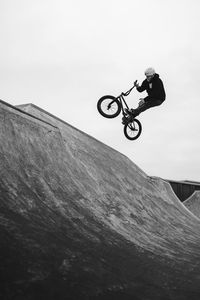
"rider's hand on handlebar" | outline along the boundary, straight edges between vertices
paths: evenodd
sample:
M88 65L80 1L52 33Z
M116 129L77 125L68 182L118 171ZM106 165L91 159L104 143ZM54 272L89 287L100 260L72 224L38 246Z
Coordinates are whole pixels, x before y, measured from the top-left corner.
M134 82L134 86L137 88L139 85L136 79Z

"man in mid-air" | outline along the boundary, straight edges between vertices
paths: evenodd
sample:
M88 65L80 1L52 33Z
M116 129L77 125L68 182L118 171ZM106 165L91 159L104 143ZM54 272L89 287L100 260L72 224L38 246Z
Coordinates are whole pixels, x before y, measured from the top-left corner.
M144 98L140 99L138 107L135 109L126 110L126 111L129 116L129 118L125 120L124 121L124 118L122 123L125 123L131 119L136 117L137 116L142 112L152 107L161 105L165 99L166 97L164 86L162 81L159 76L159 74L157 74L153 68L149 68L145 70L145 74L146 78L142 83L141 86L137 83L137 79L134 83L138 92L141 92L146 91L148 95Z

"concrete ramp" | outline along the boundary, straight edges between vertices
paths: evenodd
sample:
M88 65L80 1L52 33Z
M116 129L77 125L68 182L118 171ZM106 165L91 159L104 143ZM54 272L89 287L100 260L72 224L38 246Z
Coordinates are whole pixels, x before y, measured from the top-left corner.
M161 179L150 177L127 157L60 119L32 104L14 107L1 101L0 106L0 156L1 160L0 193L0 232L1 236L0 254L2 258L1 273L4 277L2 290L0 295L6 299L102 299L131 299L174 300L199 299L200 295L199 285L200 249L200 222L177 198L168 183Z
M188 199L183 202L183 203L188 209L190 211L197 217L200 218L200 191L195 191Z

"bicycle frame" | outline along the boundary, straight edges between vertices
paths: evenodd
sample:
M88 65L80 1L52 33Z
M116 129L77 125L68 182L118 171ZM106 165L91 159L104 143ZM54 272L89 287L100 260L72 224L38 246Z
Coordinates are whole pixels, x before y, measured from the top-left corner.
M128 96L135 86L135 83L134 86L126 92L124 93L123 91L117 98L117 100L120 102L122 110L122 114L125 115L126 115L124 108L124 104L128 110L129 108L129 107L127 103L124 98L124 97ZM110 104L111 106L113 102L111 102Z
M123 92L121 95L117 97L117 98L121 105L123 115L125 115L125 112L124 107L125 105L127 109L129 109L128 105L124 98L125 94Z

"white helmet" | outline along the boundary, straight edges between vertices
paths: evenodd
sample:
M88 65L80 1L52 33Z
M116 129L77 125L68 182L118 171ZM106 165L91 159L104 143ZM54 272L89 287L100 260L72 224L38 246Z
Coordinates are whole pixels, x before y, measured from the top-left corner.
M150 67L151 68L147 68L145 71L145 75L147 76L151 76L155 74L155 72L154 68Z

